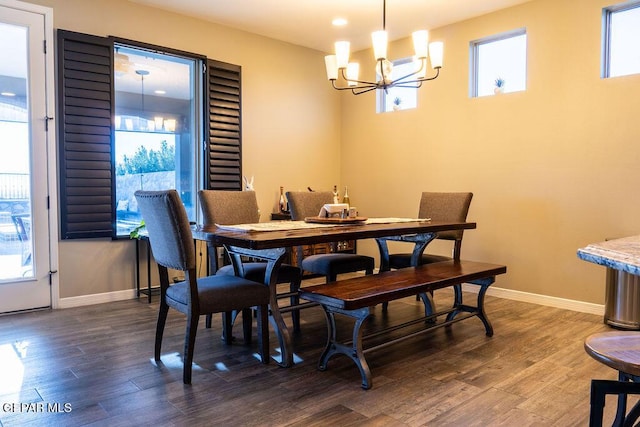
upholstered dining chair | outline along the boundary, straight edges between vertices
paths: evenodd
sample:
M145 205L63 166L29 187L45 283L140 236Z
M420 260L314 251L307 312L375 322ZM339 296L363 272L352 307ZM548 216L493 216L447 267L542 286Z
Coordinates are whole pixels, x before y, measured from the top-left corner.
M618 380L608 380L592 379L590 406L591 404L589 427L601 427L603 423L603 417L606 395L618 395L616 416L612 426L628 426L637 425L636 421L640 416L640 402L636 403L627 413L627 395L640 395L640 332L634 331L610 331L592 334L585 339L584 346L585 350L592 358L605 365L618 371Z
M434 221L449 221L462 222L466 221L473 193L469 192L422 192L419 208L418 218L429 218ZM381 265L381 271L404 268L414 265L428 264L453 259L459 261L462 247L463 229L438 232L435 239L453 241L452 256L423 253L428 242L415 242L414 253L394 253L388 255L389 265ZM378 239L378 244L383 246L383 250L387 251L386 240L396 240L393 238ZM457 299L461 298L461 285L455 285L454 290ZM429 298L429 303L433 307L433 302L429 295L423 295L423 298ZM383 310L387 309L389 303L382 303Z
M372 274L375 266L375 262L373 258L368 256L356 254L344 253L330 253L326 254L321 254L311 255L302 259L301 264L302 269L311 273L325 276L327 283L336 281L338 274L358 272L359 271L365 271L365 274ZM328 191L322 192L311 192L291 191L286 193L287 198L291 214L292 220L304 220L306 217L317 216L324 204L328 204L333 203L333 193Z
M191 384L193 358L197 328L200 316L206 314L228 312L257 306L258 314L258 338L262 363L269 363L268 305L269 301L269 291L267 286L244 278L233 276L215 276L197 277L195 249L187 213L176 190L165 191L136 191L135 196L148 233L152 254L158 266L160 281L160 305L156 331L154 356L156 361L160 362L162 338L169 307L187 315L184 352L183 383ZM179 270L185 272L185 281L173 284L169 282L168 268ZM251 331L245 328L245 342L251 342Z
M418 215L418 218L429 218L434 221L449 221L462 222L466 221L473 193L469 192L423 192L421 197ZM437 233L436 239L451 241L453 242L452 256L447 256L424 253L419 257L419 264L427 264L452 259L459 260L461 252L463 235L464 230L453 230L451 231L444 231ZM397 253L389 255L389 266L392 270L411 266L412 253Z
M205 224L216 224L227 225L253 223L259 222L260 215L255 191L233 191L211 190L199 190L198 195ZM295 305L299 302L298 293L302 278L302 272L300 268L287 264L282 264L278 270L277 283L289 283L289 292L277 296L281 298L290 298L290 305ZM244 277L250 280L263 283L265 278L266 268L266 263L262 262L243 262ZM296 332L300 330L299 310L291 310L293 327ZM235 273L232 265L225 265L218 269L216 275L234 275ZM207 315L207 327L211 326L211 318ZM231 334L229 329L225 331L225 335Z

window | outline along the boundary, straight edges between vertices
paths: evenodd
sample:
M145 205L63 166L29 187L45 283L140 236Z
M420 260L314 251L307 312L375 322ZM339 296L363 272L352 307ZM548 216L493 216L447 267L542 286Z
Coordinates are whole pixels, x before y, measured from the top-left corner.
M190 216L194 221L198 211L195 194L197 189L241 190L241 67L209 59L198 55L111 37L102 37L61 30L57 30L58 110L60 239L71 239L122 236L137 220L135 207L127 195L127 178L130 185L136 185L129 174L143 180L138 186L157 184L156 180L146 181L141 169L135 170L133 159L144 159L147 165L164 162L165 166L153 166L154 173L166 168L168 179L163 186L179 189ZM152 63L159 68L182 69L188 76L181 83L189 88L188 101L173 92L179 81L172 78L173 85L165 90L165 94L149 92L160 88L151 88ZM128 71L131 81L127 84L115 81ZM145 69L132 59L148 67L149 74L134 72ZM167 164L170 157L174 159L173 170ZM122 67L124 58L118 54L128 56L126 66ZM124 161L124 155L131 156L132 161Z
M470 97L479 97L501 93L521 91L526 90L526 29L521 29L474 41L470 43L471 61Z
M388 92L382 91L377 91L377 113L395 111L401 109L412 109L417 107L417 88L391 87ZM416 69L416 64L411 57L399 60L393 61L393 66L391 78L396 79L414 72ZM380 74L376 78L381 79Z
M602 78L614 77L640 73L640 39L640 2L634 2L603 9L603 63Z
M116 44L114 55L115 81L115 169L116 221L117 235L128 235L132 229L139 225L141 219L134 194L138 190L159 190L175 188L180 195L191 221L196 221L196 196L198 188L199 151L195 142L202 140L195 113L201 109L197 88L202 84L198 80L200 74L194 71L201 68L197 59L157 52Z

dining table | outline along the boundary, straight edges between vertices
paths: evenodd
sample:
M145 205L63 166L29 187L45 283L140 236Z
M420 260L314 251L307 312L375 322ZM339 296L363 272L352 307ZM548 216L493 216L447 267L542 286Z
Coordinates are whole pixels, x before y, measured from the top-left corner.
M291 367L293 363L293 352L291 334L283 319L277 300L277 272L286 257L287 248L306 245L351 240L376 239L380 253L380 267L388 266L389 253L386 242L387 238L414 243L414 254L421 253L429 242L435 238L438 232L454 230L476 229L476 222L455 222L410 218L368 218L361 221L342 221L317 223L304 221L275 221L252 224L224 225L196 225L191 228L194 239L206 242L209 254L215 254L218 247L224 247L231 258L235 273L240 276L244 274L242 266L243 257L249 257L267 262L264 284L270 287L270 319L280 346L279 360L274 357L281 367Z

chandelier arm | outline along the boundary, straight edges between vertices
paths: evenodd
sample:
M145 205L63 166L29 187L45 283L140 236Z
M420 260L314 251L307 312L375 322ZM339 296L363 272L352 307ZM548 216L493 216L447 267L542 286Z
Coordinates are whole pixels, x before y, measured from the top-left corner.
M359 80L348 79L345 73L345 69L343 67L341 70L341 74L344 80L350 81L354 81L358 83L358 87L360 85L366 85L367 87L372 86L376 86L379 84L376 82L365 81Z
M434 68L436 72L434 76L427 78L419 79L422 81L426 81L435 80L439 75L441 67Z
M420 61L420 68L417 70L413 72L407 74L391 82L394 85L399 82L403 82L406 79L412 76L419 74L425 67L426 59ZM412 80L413 81L411 82L416 81L421 79L419 77L418 79Z
M439 75L440 71L440 67L438 67L434 70L436 71L435 75L431 76L432 77L427 77L419 79L417 80L422 81L428 81L435 80Z
M414 81L407 82L402 84L392 86L395 88L409 88L416 89L421 87L422 85L422 81L418 80L414 80Z
M395 80L391 82L391 85L396 86L397 83L411 83L421 81L428 81L436 79L439 75L440 67L435 68L436 74L431 77L426 77L410 80L404 81L408 78L417 74L421 72L425 65L422 65L417 71L410 73Z
M418 70L418 71L410 73L392 81L391 84L392 85L394 86L399 83L403 83L404 81L410 77L414 76L419 73L420 70ZM418 81L422 79L418 78L417 79L409 80L408 82Z
M332 85L334 89L339 90L351 90L353 93L354 89L366 89L368 90L373 89L377 89L378 87L374 84L361 85L353 86L337 86L335 82L336 82L335 79L331 79Z
M340 86L336 85L336 79L332 79L330 80L334 89L339 90L351 90L354 95L358 95L377 89L382 89L387 90L394 87L401 88L420 88L423 82L436 79L439 75L440 67L435 69L436 72L434 76L410 80L404 80L414 75L418 72L408 74L388 84L383 83L355 80L349 80L351 81L355 81L359 84L355 86ZM348 80L344 73L344 69L342 69L342 75L345 80Z
M377 86L374 86L370 87L362 87L361 90L358 91L359 87L354 87L352 88L352 92L354 95L358 95L372 91L378 89L378 87Z
M436 72L434 76L428 77L420 78L412 80L403 81L404 78L409 77L415 73L408 75L396 80L392 83L390 87L412 87L410 86L399 86L401 85L410 84L419 82L421 83L427 81L435 80L439 75L440 67L439 67L435 69ZM421 86L416 86L419 87Z

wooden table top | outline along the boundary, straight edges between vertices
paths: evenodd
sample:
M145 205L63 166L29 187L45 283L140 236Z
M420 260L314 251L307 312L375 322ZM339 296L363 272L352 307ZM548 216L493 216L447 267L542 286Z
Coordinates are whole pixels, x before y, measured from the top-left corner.
M355 240L411 234L428 233L451 230L476 229L476 222L417 221L408 221L406 222L338 225L318 228L275 231L236 231L219 228L215 226L197 226L192 229L193 237L198 240L202 240L217 245L229 245L258 250L276 248L349 240Z

